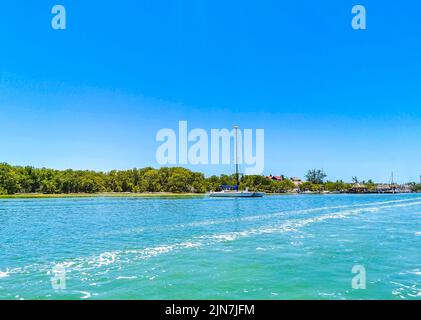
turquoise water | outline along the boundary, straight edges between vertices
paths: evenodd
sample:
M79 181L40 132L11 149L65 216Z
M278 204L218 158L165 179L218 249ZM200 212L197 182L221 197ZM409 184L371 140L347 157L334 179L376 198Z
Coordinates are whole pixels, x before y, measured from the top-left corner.
M261 199L172 198L99 198L0 200L0 298L5 299L421 299L421 195L333 195L267 196ZM360 264L366 269L366 290L352 289L352 267ZM65 271L65 289L54 289L50 280L57 265Z

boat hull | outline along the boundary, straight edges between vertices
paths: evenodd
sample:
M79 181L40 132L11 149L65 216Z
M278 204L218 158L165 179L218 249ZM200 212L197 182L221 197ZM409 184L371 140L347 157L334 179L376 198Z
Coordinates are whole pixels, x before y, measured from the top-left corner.
M214 192L210 193L210 197L232 198L250 198L263 197L264 195L264 193L260 192L245 192L247 191L241 192L242 191L238 192Z

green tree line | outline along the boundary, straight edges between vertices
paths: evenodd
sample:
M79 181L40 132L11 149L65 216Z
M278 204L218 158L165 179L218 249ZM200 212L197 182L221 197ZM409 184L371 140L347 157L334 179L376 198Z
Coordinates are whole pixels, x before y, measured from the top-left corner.
M356 176L352 177L352 183L347 183L341 180L333 181L325 181L327 174L323 170L317 169L313 169L308 171L306 175L306 181L299 185L299 189L302 191L320 192L324 191L337 192L347 192L351 189L357 184L359 184L365 188L369 193L373 193L377 192L378 184L372 180L364 181L360 181ZM421 192L421 183L419 184L413 182L408 184L412 192Z
M218 190L221 185L236 185L235 175L226 175L206 177L201 173L194 172L180 167L167 167L156 169L150 167L138 169L104 172L73 170L56 170L52 169L15 166L3 163L0 166L0 195L9 195L20 193L62 194L79 193L124 192L138 193L151 192L194 193L201 193ZM288 180L280 182L270 180L262 176L243 176L240 181L240 189L248 188L255 191L276 192L285 192L291 190L294 186L292 182Z
M189 193L202 193L219 190L221 185L236 185L235 175L225 175L206 177L202 174L180 167L165 167L158 169L150 167L138 169L104 172L73 170L57 170L45 168L14 166L4 163L0 163L0 195L9 195L21 193L63 194L80 193L121 192L139 193L154 192ZM260 175L249 175L240 177L240 189L248 189L252 191L261 191L269 193L282 193L291 191L297 187L293 182L287 179L280 181L272 180ZM301 191L319 192L323 191L344 192L348 191L358 179L353 179L354 183L324 181L326 174L321 170L310 170L306 176L307 180L298 186ZM362 182L369 191L375 191L377 184L370 180ZM412 191L421 192L421 184L410 183Z

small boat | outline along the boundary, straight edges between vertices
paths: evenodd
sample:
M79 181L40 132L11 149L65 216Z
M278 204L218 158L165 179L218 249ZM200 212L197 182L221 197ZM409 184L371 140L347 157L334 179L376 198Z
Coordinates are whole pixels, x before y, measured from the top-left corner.
M227 197L231 198L236 197L262 197L266 194L263 192L256 192L250 191L247 189L243 191L233 190L224 190L217 192L212 192L208 195L211 197Z
M239 169L238 160L238 148L237 144L238 138L237 134L238 126L234 126L235 132L235 150L236 158L235 156L236 162L236 186L221 186L221 191L216 192L212 192L208 195L211 197L215 197L242 198L258 197L262 197L266 194L263 192L259 192L249 191L247 187L246 190L240 191L239 188L239 172L238 167Z

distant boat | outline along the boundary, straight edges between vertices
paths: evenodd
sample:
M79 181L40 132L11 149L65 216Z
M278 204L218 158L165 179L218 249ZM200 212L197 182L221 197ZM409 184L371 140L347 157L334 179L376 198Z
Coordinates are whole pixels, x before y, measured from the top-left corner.
M237 198L244 197L263 197L265 193L263 192L254 192L248 191L247 189L243 191L237 191L223 190L219 192L212 192L210 193L210 197L239 197Z
M266 194L263 192L257 192L249 191L247 187L246 190L239 191L239 175L238 152L238 135L237 137L238 126L234 126L235 132L235 154L236 176L236 186L221 186L222 191L216 192L212 192L208 195L211 197L238 198L248 197L246 198L253 197L262 197Z
M210 197L262 197L266 194L263 192L257 192L249 191L247 187L246 190L240 191L239 192L238 187L237 185L235 186L221 186L222 190L218 192L213 192L209 193Z

